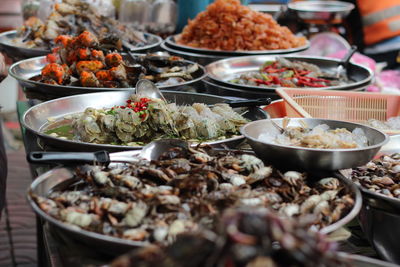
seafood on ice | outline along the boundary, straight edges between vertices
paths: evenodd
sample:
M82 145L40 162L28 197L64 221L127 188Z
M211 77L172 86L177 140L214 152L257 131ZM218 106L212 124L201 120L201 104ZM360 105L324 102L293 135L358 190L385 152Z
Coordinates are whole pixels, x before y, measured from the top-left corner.
M349 149L367 147L368 145L368 139L361 128L356 128L352 131L342 128L331 129L327 124L321 124L311 128L307 127L307 125L299 126L285 126L283 133L275 132L269 132L261 133L258 138L260 141L270 143L281 145L311 148L326 149Z

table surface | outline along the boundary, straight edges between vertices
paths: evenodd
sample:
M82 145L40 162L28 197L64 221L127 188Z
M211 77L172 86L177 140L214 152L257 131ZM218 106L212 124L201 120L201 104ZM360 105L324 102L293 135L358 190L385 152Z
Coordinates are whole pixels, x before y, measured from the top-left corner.
M96 252L95 249L89 248L75 240L71 240L66 236L61 233L55 231L51 226L46 223L41 223L38 219L38 253L39 257L38 262L38 266L55 266L60 267L65 266L98 265L105 264L111 261L112 258ZM350 253L377 258L379 258L365 238L357 221L357 219L346 225L346 229L351 232L351 237L345 241L339 242L340 250ZM45 151L38 145L37 138L32 134L21 127L26 153L34 151ZM18 102L17 107L18 117L21 119L26 110L38 102L30 101L24 102ZM48 165L31 165L31 170L33 178L49 170L52 167Z

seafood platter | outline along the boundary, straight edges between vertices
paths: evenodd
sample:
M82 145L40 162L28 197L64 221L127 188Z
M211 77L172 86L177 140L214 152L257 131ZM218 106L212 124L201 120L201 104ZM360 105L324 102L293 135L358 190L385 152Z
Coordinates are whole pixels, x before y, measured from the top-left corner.
M299 52L305 50L309 47L309 42L303 37L294 35L287 27L279 25L270 15L255 11L246 6L241 5L239 1L232 1L218 0L208 6L206 11L200 13L194 19L189 21L188 25L183 29L182 33L172 36L166 38L161 47L170 53L192 60L197 60L202 64L210 63L216 60L225 58L238 56L280 54L287 54ZM238 23L231 23L236 20Z
M25 113L22 120L22 124L27 130L32 132L41 140L44 145L54 148L81 151L91 151L102 150L115 151L139 149L145 144L153 140L171 137L181 137L189 140L206 143L212 145L224 144L232 147L243 142L244 138L239 132L239 128L250 121L267 118L267 114L261 109L257 107L232 109L228 104L224 104L229 98L203 94L169 91L163 91L166 102L160 99L141 98L129 91L109 92L70 96L42 103L34 106ZM265 104L269 103L267 99Z
M372 71L365 67L358 64L350 63L347 69L347 73L337 73L337 68L340 60L320 57L298 56L270 56L254 56L238 57L221 60L212 63L206 66L208 78L215 84L231 88L235 88L252 92L273 91L279 87L301 88L327 90L352 90L365 87L370 84L373 77Z
M137 81L141 79L151 80L161 89L173 89L186 86L193 86L205 77L205 69L198 64L179 57L169 55L165 53L137 54L122 55L112 51L103 52L101 48L104 43L89 31L85 31L76 37L60 35L55 41L59 46L55 52L44 57L33 58L20 61L11 66L9 72L11 76L17 79L28 95L33 92L38 99L49 99L78 94L102 91L125 90L133 90Z
M360 194L349 180L292 171L282 172L270 165L266 165L252 153L230 150L217 150L207 146L192 147L186 143L164 150L157 159L150 161L140 158L132 159L138 152L122 152L132 154L130 163L112 163L107 166L89 166L55 168L36 179L31 185L28 198L35 211L44 219L68 235L88 244L96 243L98 249L115 253L152 244L165 245L173 243L177 234L184 232L196 232L203 228L212 230L218 217L229 208L269 208L284 218L291 217L306 221L309 228L322 233L328 233L338 229L355 217L361 207ZM79 154L74 152L74 156L79 158Z
M4 50L10 57L19 60L48 54L55 46L54 39L60 35L79 35L84 29L89 30L95 34L101 39L107 40L109 48L115 48L121 50L123 46L130 51L141 52L151 51L157 48L163 40L154 34L140 32L127 25L120 23L114 19L98 14L93 6L80 0L63 0L62 3L57 3L48 18L44 21L36 17L31 17L27 19L22 27L15 31L8 31L0 35L0 49Z

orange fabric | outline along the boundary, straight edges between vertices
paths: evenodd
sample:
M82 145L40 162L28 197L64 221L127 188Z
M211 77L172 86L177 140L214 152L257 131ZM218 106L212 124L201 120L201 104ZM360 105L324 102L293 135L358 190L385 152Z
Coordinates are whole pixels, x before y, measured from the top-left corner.
M364 25L363 29L364 35L364 41L366 45L371 45L390 38L400 35L400 29L396 29L394 30L389 27L390 22L400 21L400 14L386 18L376 22L370 25ZM400 0L357 0L357 4L361 15L364 19L372 16L377 13L400 5Z
M400 29L396 31L393 31L389 28L388 23L392 21L399 20L400 20L400 15L398 16L384 20L378 23L374 24L370 26L364 27L363 32L364 30L364 40L367 45L371 45L377 43L386 39L400 35Z
M380 11L390 7L395 6L400 4L400 0L357 0L357 4L360 11L360 14L363 16L370 14L374 12Z

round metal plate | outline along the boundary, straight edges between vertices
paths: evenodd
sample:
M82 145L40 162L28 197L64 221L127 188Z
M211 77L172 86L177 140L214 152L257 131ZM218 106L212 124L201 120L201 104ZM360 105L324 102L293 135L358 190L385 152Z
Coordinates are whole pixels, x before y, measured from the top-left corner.
M229 81L245 73L258 71L265 62L275 60L277 56L269 55L265 55L261 56L251 56L230 58L217 61L206 66L207 76L219 84L229 87L254 91L274 91L277 87L265 87L235 84L235 83ZM317 89L328 90L347 90L356 89L360 87L364 87L370 83L373 77L372 71L365 67L354 63L349 63L349 78L355 81L354 82L341 86L334 86L319 88ZM285 56L285 58L298 60L314 64L323 70L329 72L334 72L338 66L339 60L330 58L305 56ZM314 88L306 88L309 89L316 89Z
M252 51L228 51L216 50L201 48L196 48L184 45L178 44L176 43L175 39L178 35L173 36L169 36L165 41L168 45L175 49L190 52L209 55L217 55L229 57L241 56L250 55L256 55L279 54L283 54L296 53L305 50L309 47L309 42L307 41L306 45L300 47L287 49L266 50Z
M34 91L39 99L49 99L48 95L57 96L52 98L61 97L78 94L111 91L134 90L134 88L106 88L88 87L64 85L54 85L30 80L30 78L40 74L43 67L48 63L45 57L38 57L20 61L12 65L9 70L9 74L13 77L18 80L22 87L27 91ZM171 85L164 85L158 87L161 89L175 89L179 87L191 85L196 83L203 79L206 75L204 67L199 64L199 69L191 75L195 78L192 80L177 84ZM186 60L186 64L195 64L194 62Z

